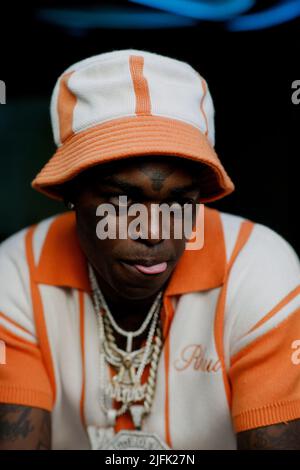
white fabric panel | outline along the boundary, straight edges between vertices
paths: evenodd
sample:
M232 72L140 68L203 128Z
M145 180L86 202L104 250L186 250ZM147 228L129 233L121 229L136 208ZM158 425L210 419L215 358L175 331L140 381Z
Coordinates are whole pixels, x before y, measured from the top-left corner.
M58 115L58 99L60 83L60 77L56 83L52 94L50 106L50 115L51 117L52 129L54 141L57 146L61 145L60 135L60 131Z
M0 317L0 328L2 325L2 327L10 332L14 335L19 337L34 344L37 344L36 338L34 336L19 328L12 323L1 316ZM0 334L0 340L1 338L1 332Z
M53 216L46 219L45 219L38 224L34 232L33 239L33 244L34 258L36 267L39 263L41 253L44 242L50 226L51 224L57 216Z
M222 222L226 252L226 259L228 263L231 257L234 247L236 243L240 228L242 223L245 219L239 216L222 212L220 213Z
M92 64L84 70L78 70L71 76L68 83L70 90L78 96L78 100L75 106L73 120L73 131L77 132L98 123L108 121L120 117L135 115L135 95L129 67L129 63L126 57L121 61L114 57L109 60ZM101 74L98 73L101 69Z
M214 147L215 144L215 128L214 117L215 113L214 108L212 97L210 93L208 85L206 84L207 92L202 104L208 123L208 138L210 142Z
M300 294L299 294L293 299L285 306L268 320L259 327L253 331L246 335L236 342L232 351L232 356L238 352L258 338L260 337L277 326L295 312L295 310L300 308Z
M201 99L203 95L203 90L200 76L187 64L184 70L182 63L171 60L167 61L158 57L153 58L146 56L144 64L144 75L147 80L148 84L151 102L151 113L158 116L169 117L175 119L182 120L195 126L205 133L206 129L206 125L204 117L201 111Z
M0 312L11 319L30 333L30 341L36 341L36 331L33 316L30 289L30 285L29 272L26 258L25 247L25 239L26 229L24 229L5 240L0 246Z

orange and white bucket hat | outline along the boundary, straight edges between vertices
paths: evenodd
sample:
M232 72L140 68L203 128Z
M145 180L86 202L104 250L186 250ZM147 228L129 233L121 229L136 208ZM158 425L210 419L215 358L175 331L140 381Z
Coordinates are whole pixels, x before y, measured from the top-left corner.
M234 190L234 185L222 165L214 149L214 107L208 87L204 79L188 64L171 58L148 52L136 50L121 50L94 56L72 65L60 76L55 86L51 101L51 118L55 142L58 148L54 155L45 165L32 182L32 187L53 198L62 199L61 185L88 168L105 162L144 155L152 155L156 156L169 155L185 158L200 162L203 166L201 185L202 201L209 201L221 198Z

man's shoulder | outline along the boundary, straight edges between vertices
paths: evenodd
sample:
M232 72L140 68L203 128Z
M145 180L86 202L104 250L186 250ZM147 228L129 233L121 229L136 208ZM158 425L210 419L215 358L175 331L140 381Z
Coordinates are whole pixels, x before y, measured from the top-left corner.
M65 220L70 218L70 213L61 213L63 214L58 214L45 218L34 224L26 226L13 234L0 243L0 258L3 268L6 260L14 263L20 266L26 259L26 238L31 229L33 229L32 242L35 253L40 253L48 232L51 226L54 222L59 223L60 226L65 226Z
M231 340L231 352L235 353L286 319L299 308L300 302L299 292L300 280L300 266L299 257L289 242L275 230L266 225L251 221L251 229L248 233L248 237L235 258L233 263L229 263L228 280L226 295L226 322ZM232 250L243 223L248 219L230 214L221 214L227 247Z
M219 211L219 214L221 218L227 254L228 259L237 240L243 224L248 220L252 225L252 229L247 241L242 251L253 259L256 257L262 261L264 257L271 257L274 259L285 259L299 262L298 256L289 241L282 236L279 232L269 226L246 217L225 212Z

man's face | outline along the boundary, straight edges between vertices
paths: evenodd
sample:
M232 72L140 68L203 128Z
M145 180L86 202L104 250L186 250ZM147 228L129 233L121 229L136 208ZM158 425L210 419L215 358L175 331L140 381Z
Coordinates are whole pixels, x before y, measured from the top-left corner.
M131 159L100 165L85 172L76 182L73 189L73 200L76 212L77 230L81 246L88 259L95 269L101 285L106 285L110 292L127 299L146 299L154 295L165 285L184 250L186 240L183 235L179 239L174 237L172 225L169 238L162 238L163 232L161 222L153 229L151 222L151 204L179 204L183 209L185 204L193 204L193 222L196 212L196 204L199 199L198 166L192 162L173 157L156 158L152 157L136 157ZM100 219L96 214L96 210L99 205L105 203L112 204L116 214L115 218L117 229L120 223L121 213L119 203L119 196L127 196L127 203L126 210L134 203L143 204L148 211L147 233L143 232L143 237L120 239L118 235L115 239L110 238L101 240L96 233L96 227ZM128 215L127 220L129 225L134 217Z

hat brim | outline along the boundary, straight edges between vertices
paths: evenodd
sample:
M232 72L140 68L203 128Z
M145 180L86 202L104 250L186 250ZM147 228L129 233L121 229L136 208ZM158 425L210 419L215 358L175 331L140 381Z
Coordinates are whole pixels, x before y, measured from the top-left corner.
M32 187L52 198L63 200L62 185L76 176L83 171L95 165L131 157L150 155L157 156L170 155L192 160L201 163L204 171L201 172L201 201L205 202L220 199L234 190L234 185L222 165L207 137L194 126L179 120L150 115L142 115L116 119L99 124L77 133L68 138L56 152L32 182Z

